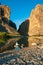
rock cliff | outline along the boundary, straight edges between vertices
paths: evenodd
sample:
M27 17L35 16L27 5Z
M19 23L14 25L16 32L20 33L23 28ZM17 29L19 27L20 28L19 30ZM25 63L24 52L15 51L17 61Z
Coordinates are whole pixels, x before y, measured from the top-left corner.
M30 22L29 29L29 33L27 34L32 35L43 35L43 5L39 5L39 3L32 11L30 17Z
M39 5L39 3L32 11L30 17L30 22L28 35L33 36L35 36L28 39L29 45L30 46L34 45L32 46L36 45L43 45L43 5Z
M0 5L0 18L3 17L7 17L5 18L10 19L10 8L9 7L4 5Z
M37 6L36 4L36 6L32 11L30 15L29 19L28 19L19 26L19 30L18 30L20 33L21 34L25 35L23 34L27 35L25 34L32 35L43 35L43 5L38 4Z
M29 27L29 19L25 20L19 27L18 32L22 35L28 35Z
M28 46L32 46L41 45L42 44L43 46L43 36L42 38L43 34L43 5L38 4L37 6L36 4L36 6L32 11L30 15L29 19L28 19L20 25L19 30L18 30L20 34L24 35L28 35L33 37L31 37L27 38L28 42Z
M14 33L16 32L17 34L16 28L16 24L11 21L10 18L10 8L8 6L0 5L0 32L3 32Z
M6 6L3 5L0 5L0 32L4 33L5 32L7 34L7 33L10 33L7 35L11 37L14 38L13 40L12 39L8 41L7 37L6 38L3 38L3 40L2 41L0 41L0 52L3 51L3 49L5 50L5 49L14 48L14 45L18 39L17 40L13 37L16 36L20 34L17 32L16 24L14 23L10 20L10 8ZM14 43L13 43L13 40L14 40ZM6 39L5 41L4 39ZM3 45L1 46L1 45ZM2 36L3 36L3 35ZM1 39L0 39L1 40ZM4 40L4 41L3 40ZM3 42L2 41L3 41ZM10 42L11 41L11 42ZM3 44L4 43L4 44Z

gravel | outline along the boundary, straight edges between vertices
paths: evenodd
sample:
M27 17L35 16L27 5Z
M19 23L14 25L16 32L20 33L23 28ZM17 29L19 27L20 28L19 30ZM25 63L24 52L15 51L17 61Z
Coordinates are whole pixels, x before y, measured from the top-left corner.
M17 51L13 50L5 51L7 52L0 53L0 65L43 65L43 48L33 47L35 48L31 47L31 48L26 47L28 48L24 48L22 49Z

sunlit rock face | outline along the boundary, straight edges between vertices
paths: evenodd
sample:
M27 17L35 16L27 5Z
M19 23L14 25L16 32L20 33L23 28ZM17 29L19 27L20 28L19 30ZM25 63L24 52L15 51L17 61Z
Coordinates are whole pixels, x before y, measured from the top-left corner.
M30 15L30 22L29 29L29 33L27 34L32 35L43 35L43 5L39 5L39 3L32 11Z
M3 17L7 17L5 18L10 19L10 8L8 6L0 5L0 18Z
M17 30L16 25L16 24L11 21L10 18L10 8L9 7L4 5L0 5L0 32L4 32L13 33L17 33L16 28Z
M25 20L19 27L18 32L22 35L28 35L29 29L29 19Z
M29 42L29 46L36 46L36 45L40 45L40 46L43 45L43 36L42 35L43 35L43 5L40 5L38 4L32 11L30 15L30 25L29 25L29 33L28 34L31 36L33 35L34 37L32 37L28 39L28 42ZM36 43L36 44L33 44ZM34 35L35 35L35 36ZM40 37L39 37L40 36Z

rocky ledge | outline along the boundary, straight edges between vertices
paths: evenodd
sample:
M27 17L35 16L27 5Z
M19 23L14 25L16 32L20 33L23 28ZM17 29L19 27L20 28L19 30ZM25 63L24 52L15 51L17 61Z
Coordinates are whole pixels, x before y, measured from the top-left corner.
M0 54L0 65L43 65L43 48L37 47L34 48L30 47L32 48L25 48L18 51L13 50L1 53Z

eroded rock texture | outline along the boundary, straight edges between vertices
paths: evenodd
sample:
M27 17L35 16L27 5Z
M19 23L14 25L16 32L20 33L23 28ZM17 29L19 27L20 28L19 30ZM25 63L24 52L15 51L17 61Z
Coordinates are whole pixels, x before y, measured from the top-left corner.
M16 24L11 21L10 18L10 8L8 6L0 5L0 32L3 32L14 33L16 32L17 34L16 28Z
M7 17L5 18L10 19L10 8L8 6L0 5L0 18L3 17Z
M30 16L30 20L29 31L29 35L43 35L43 5L39 5L39 3L32 11Z
M30 16L30 20L29 31L28 33L31 37L32 35L35 36L28 39L30 47L31 46L34 45L32 46L37 45L43 45L43 5L39 5L39 3L32 11Z

